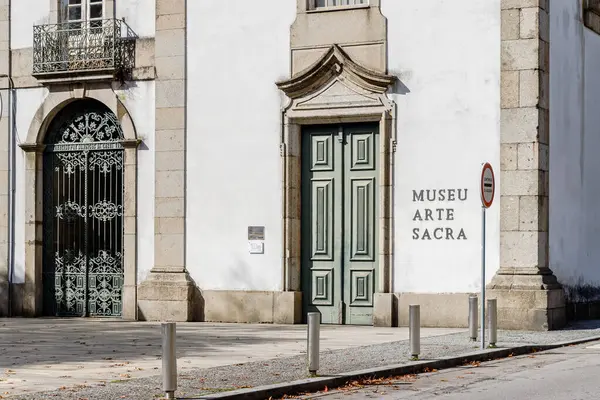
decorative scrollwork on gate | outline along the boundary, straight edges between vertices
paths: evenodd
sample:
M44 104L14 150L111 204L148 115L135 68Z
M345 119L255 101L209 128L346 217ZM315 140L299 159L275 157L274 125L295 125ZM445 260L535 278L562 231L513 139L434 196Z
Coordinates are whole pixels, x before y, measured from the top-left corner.
M80 217L86 217L86 210L85 206L84 206L72 201L67 201L67 202L60 204L56 207L56 218L68 221L72 221Z
M104 316L120 316L122 311L122 293L124 281L123 255L124 203L124 166L123 133L115 115L104 106L93 100L82 100L70 104L58 114L49 129L44 159L44 279L45 301L53 301L52 307L46 307L47 313L55 315Z
M82 311L84 307L85 291L85 285L84 276L86 265L86 258L81 251L75 252L72 250L65 250L62 254L57 251L55 254L55 277L54 288L56 305L58 309L77 313Z
M56 153L57 157L61 162L60 166L54 168L61 168L65 174L71 175L81 169L85 168L85 154L80 152L74 153L76 152L70 153L65 152L63 153Z
M53 121L46 138L46 142L52 152L54 146L63 147L69 144L89 144L101 142L119 142L123 140L123 133L118 120L114 113L101 104L92 104L93 100L86 100L73 103L75 106L71 107L71 105L65 107ZM86 107L78 107L77 105L83 103L88 103ZM95 146L91 146L87 149L95 149Z
M118 122L115 116L112 112L99 113L93 112L89 112L75 118L70 125L65 128L58 143L86 143L112 141L119 140L118 129Z
M123 216L123 206L110 202L106 200L103 200L93 205L89 205L91 216L103 222L111 220L118 216Z
M106 316L121 312L121 291L123 283L122 262L122 254L118 252L112 255L107 251L99 251L96 257L89 258L89 294L90 312L96 315L101 315Z
M91 153L89 160L89 169L92 170L98 168L99 172L106 174L111 171L113 166L117 168L115 169L121 170L123 166L123 158L121 153L113 151L100 151Z

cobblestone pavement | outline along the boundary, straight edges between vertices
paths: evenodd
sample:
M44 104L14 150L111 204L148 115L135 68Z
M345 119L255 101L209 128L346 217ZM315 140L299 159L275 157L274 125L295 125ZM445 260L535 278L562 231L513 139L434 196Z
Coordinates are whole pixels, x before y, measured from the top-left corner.
M0 319L0 397L42 391L82 389L88 386L118 384L134 378L142 378L160 374L161 358L160 324L114 320L80 319ZM236 364L288 357L302 354L306 346L306 326L293 326L230 324L178 323L177 328L178 362L179 372L184 375L192 369L213 368ZM372 345L406 339L409 335L407 329L340 326L322 326L322 349L327 350L336 350L363 345ZM425 329L423 336L448 334L463 331L460 329Z
M149 399L162 397L160 373L160 324L80 320L0 320L0 352L9 356L0 358L0 395L12 399ZM179 377L178 398L194 399L206 394L306 378L306 326L294 326L178 323L178 365ZM374 367L408 362L407 328L384 328L337 326L322 326L321 376ZM421 360L460 355L477 350L479 345L470 341L464 329L422 329ZM509 347L526 344L550 344L600 335L600 325L592 322L566 330L550 332L499 332L499 347Z

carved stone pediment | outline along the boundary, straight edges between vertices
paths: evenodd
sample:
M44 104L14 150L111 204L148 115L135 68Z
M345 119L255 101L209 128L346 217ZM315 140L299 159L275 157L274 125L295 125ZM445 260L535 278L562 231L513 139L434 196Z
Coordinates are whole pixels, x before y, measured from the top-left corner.
M305 70L288 80L277 83L278 88L284 92L292 101L295 109L313 109L336 108L367 107L380 106L384 105L385 93L396 80L395 76L382 74L364 67L356 63L337 45L333 45L318 61Z
M379 95L375 95L359 88L342 78L338 78L331 81L322 89L303 98L297 99L296 108L301 109L341 108L348 107L380 106L383 105Z

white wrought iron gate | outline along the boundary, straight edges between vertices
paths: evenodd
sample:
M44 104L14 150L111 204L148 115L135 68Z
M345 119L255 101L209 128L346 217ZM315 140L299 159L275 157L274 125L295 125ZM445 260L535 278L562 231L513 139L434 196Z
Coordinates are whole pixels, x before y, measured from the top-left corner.
M124 281L123 260L123 186L124 182L123 169L124 153L122 145L123 135L119 123L112 112L99 103L85 101L66 108L52 125L46 145L44 159L44 247L43 266L45 314L60 316L120 316L122 311L122 290Z

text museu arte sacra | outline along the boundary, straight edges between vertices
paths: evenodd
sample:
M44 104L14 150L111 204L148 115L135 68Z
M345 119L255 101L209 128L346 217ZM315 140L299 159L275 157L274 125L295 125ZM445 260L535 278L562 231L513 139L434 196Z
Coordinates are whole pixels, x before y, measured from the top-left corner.
M444 226L443 221L455 221L455 209L451 207L437 207L435 208L417 208L414 213L412 220L417 223L423 222L431 222L427 225L413 228L412 240L468 240L463 228L455 228ZM425 190L413 190L413 203L446 203L463 202L467 200L468 193L468 189L429 189Z

